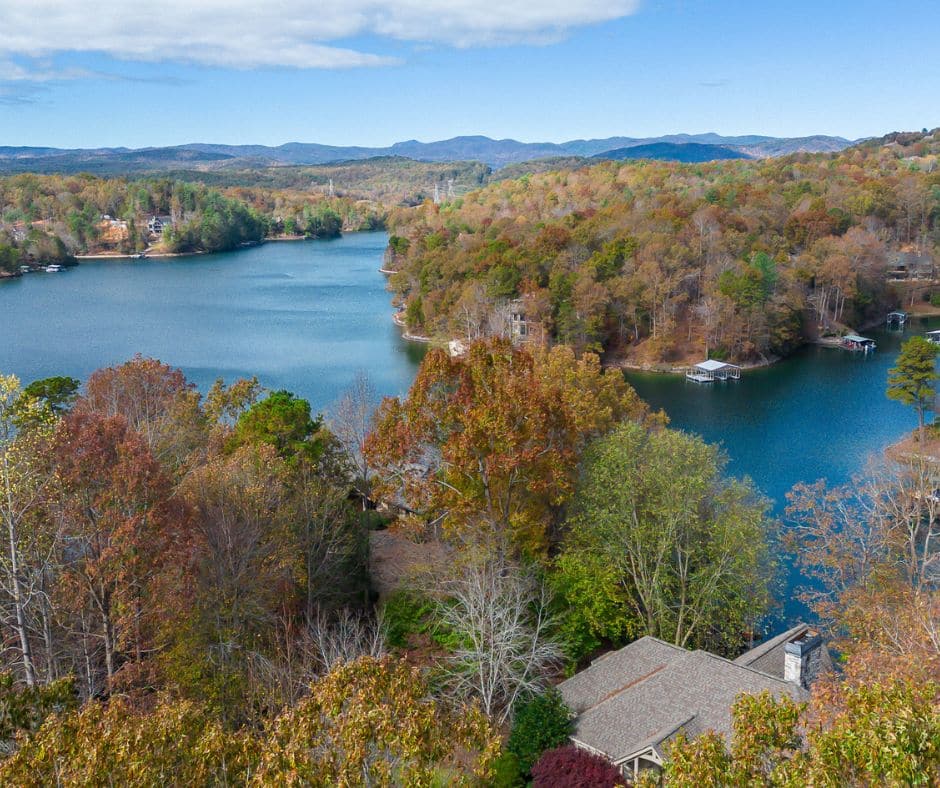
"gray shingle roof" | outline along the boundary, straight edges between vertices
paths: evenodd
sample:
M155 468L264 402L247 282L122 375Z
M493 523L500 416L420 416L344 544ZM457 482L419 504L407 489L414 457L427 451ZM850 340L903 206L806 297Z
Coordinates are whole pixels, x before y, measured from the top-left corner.
M807 624L798 624L789 630L762 643L735 659L733 663L750 667L781 679L784 679L784 647L785 643L809 630ZM823 647L821 655L822 659L822 669L827 671L832 669L832 661L827 648Z
M739 693L758 693L767 689L777 697L786 694L801 700L807 694L801 688L780 678L703 651L688 651L651 637L644 637L619 650L594 661L588 668L558 686L568 706L577 714L572 738L618 762L652 746L662 754L661 746L683 728L692 736L707 730L714 730L731 739L731 706Z

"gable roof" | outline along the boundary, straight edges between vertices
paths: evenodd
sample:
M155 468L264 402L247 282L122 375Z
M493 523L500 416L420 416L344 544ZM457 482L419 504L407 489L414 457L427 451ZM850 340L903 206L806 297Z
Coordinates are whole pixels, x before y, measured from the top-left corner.
M729 367L729 368L734 366L723 362L711 359L695 364L695 368L705 371L717 371Z
M692 735L713 729L731 741L731 708L738 694L768 690L778 697L785 694L798 699L806 698L806 691L795 684L778 677L744 664L731 661L703 651L689 651L647 636L595 661L586 669L558 686L564 700L577 715L571 738L618 763L651 748L662 754L662 746L681 729Z

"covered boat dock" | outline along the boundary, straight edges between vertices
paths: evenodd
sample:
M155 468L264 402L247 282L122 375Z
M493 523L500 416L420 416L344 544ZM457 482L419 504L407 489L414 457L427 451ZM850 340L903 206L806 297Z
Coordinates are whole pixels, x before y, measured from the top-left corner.
M717 380L722 381L731 379L736 380L740 379L741 373L741 367L719 361L710 359L696 364L686 372L686 378L697 383L709 383Z
M889 313L886 319L886 327L889 329L898 329L903 330L905 326L908 316L906 312L901 310L897 310Z
M853 351L867 353L876 350L876 344L874 340L854 334L849 334L842 337L841 343L843 348Z

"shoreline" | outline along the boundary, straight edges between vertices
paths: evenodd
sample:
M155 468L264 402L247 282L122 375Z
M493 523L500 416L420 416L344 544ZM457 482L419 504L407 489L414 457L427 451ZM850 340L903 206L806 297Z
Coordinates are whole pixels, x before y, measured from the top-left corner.
M408 331L403 319L399 316L403 313L399 311L392 314L392 322L398 327L403 330L401 335L403 339L424 344L428 344L433 341L431 337L413 334Z

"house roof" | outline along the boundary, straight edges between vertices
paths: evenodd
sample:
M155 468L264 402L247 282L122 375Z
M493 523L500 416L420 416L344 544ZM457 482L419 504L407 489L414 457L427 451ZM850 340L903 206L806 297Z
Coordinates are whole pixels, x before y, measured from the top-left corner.
M781 679L785 677L784 668L785 654L784 645L811 629L805 624L799 624L794 627L762 643L735 659L734 663L740 665L753 668ZM821 652L822 660L822 671L829 671L834 667L828 649L823 648Z
M782 679L782 657L780 676L770 674L750 665L728 660L704 651L688 651L651 637L644 637L619 650L594 661L588 668L559 685L559 691L576 716L572 738L618 763L650 748L658 750L681 729L694 736L706 730L715 730L730 740L732 724L731 708L738 694L769 690L777 697L786 694L798 699L806 698L805 689ZM793 632L778 637L764 652L748 652L755 663L763 656L776 653L778 639L782 645Z

